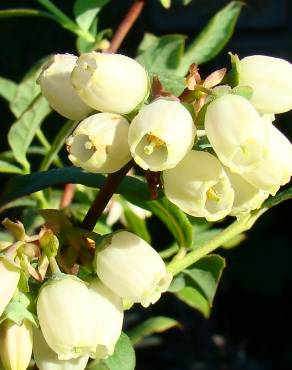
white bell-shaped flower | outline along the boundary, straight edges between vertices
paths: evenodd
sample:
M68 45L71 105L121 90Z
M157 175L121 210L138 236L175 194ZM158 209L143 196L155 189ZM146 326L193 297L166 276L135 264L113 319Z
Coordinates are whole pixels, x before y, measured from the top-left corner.
M163 172L163 180L165 193L168 199L189 215L197 217L203 217L210 221L220 220L230 213L234 198L234 192L227 176L221 164L217 158L211 154L206 152L193 150L186 155L186 157L174 168Z
M292 175L292 145L289 141L286 136L281 133L272 123L266 123L269 137L269 151L267 156L252 170L244 173L244 178L254 186L267 192L273 195L277 192L279 188L289 182Z
M84 355L80 357L69 360L59 360L57 354L48 346L42 333L40 329L33 328L33 351L34 359L39 370L84 370L87 364L89 357L88 355Z
M0 325L0 355L3 366L5 370L26 370L29 364L31 358L32 350L32 328L31 324L28 320L24 320L20 326L13 322L14 321L6 320Z
M16 268L11 264L3 257L0 257L0 317L8 304L12 298L17 288L20 277L20 270Z
M234 201L230 215L235 216L239 218L245 214L250 212L253 210L260 208L265 199L268 199L269 193L260 189L255 187L249 183L241 176L237 174L233 173L228 169L224 168L225 171L228 177L232 187L234 191Z
M135 162L145 170L160 171L175 167L180 160L190 151L194 143L196 129L191 115L188 111L180 102L171 100L159 99L143 107L131 123L129 131L129 143L131 152Z
M92 110L92 108L85 104L80 98L74 89L70 80L71 72L76 65L77 57L69 54L56 54L51 59L47 65L43 69L38 79L41 90L44 95L53 109L63 116L69 119L78 120L85 118Z
M282 113L292 109L292 64L283 59L260 55L252 55L244 58L238 62L237 66L240 85L246 85L252 87L253 91L253 94L250 101L260 113Z
M117 54L102 53L93 51L93 52L83 54L78 58L77 65L74 69L71 76L72 84L83 101L90 106L98 111L125 114L134 110L148 96L149 85L148 76L146 70L137 62L133 59L123 55Z
M172 279L172 275L167 272L165 264L157 252L147 243L142 239L134 234L126 231L120 231L113 234L104 240L104 245L97 248L95 259L95 267L97 275L106 286L119 296L134 303L140 302L142 306L147 307L151 304L159 300L161 293L165 292L168 288Z
M69 360L73 358L77 358L91 352L95 353L95 346L91 338L92 313L91 308L91 298L87 286L83 281L72 275L56 275L47 282L42 288L39 295L37 303L37 312L41 329L46 341L52 350L56 352L59 360Z
M115 345L121 334L123 319L123 303L121 297L114 293L97 278L90 282L89 289L92 301L92 329L93 341L95 341L96 351L92 358L104 359L112 355L114 351Z
M248 100L238 95L227 94L218 98L209 104L206 112L205 121L205 128L207 136L220 161L232 171L239 174L243 173L248 170L252 169L267 155L268 149L268 135L266 127L262 118Z
M104 173L110 173L118 171L121 168L130 160L131 156L127 139L128 137L129 124L126 119L119 115L111 113L97 113L87 118L81 122L70 137L66 141L69 153L69 158L74 165L91 172Z

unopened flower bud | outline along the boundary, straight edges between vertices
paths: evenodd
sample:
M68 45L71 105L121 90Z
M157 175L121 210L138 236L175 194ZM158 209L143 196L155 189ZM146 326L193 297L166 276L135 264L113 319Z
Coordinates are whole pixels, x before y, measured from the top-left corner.
M20 277L20 270L18 269L4 257L0 257L0 316L1 316L6 307L12 298L16 290Z
M160 171L174 167L191 149L194 143L196 131L191 115L188 111L180 102L163 99L159 99L143 107L131 123L129 131L129 143L131 152L135 162L145 170Z
M163 172L163 180L165 193L168 199L188 214L197 217L203 217L210 221L215 221L223 218L231 211L234 198L234 192L221 164L217 158L209 153L201 151L197 151L192 150L186 156L175 168Z
M111 54L95 52L82 54L79 58L71 76L71 80L77 92L83 101L90 106L98 111L125 114L134 110L147 97L149 86L148 77L144 68L135 60L123 55L117 54Z
M228 169L224 168L225 171L230 181L232 187L234 191L234 201L230 215L234 216L239 217L256 209L260 208L265 199L268 199L269 193L255 187L249 183L241 176L237 174L233 173Z
M33 351L34 359L39 370L83 370L86 366L89 358L88 354L83 356L69 360L59 360L57 354L50 348L46 342L41 330L34 328L33 331Z
M13 322L14 321L6 320L0 325L0 354L1 360L5 370L26 370L29 364L31 358L32 350L32 328L31 324L28 320L24 320L20 326Z
M253 94L250 101L260 113L282 113L292 109L292 64L285 60L278 58L260 55L252 55L244 58L238 62L237 67L239 75L239 84L250 86L253 90Z
M79 120L84 118L93 110L82 101L74 89L70 79L71 73L76 64L77 57L69 54L56 54L44 68L38 79L43 95L44 95L53 109L66 118L74 120Z
M112 355L114 351L115 345L121 334L123 319L123 303L121 297L113 292L97 279L94 279L89 286L89 291L91 295L92 303L92 311L94 314L92 318L92 333L96 346L96 350L92 357L99 359L104 359Z
M110 173L118 171L121 168L130 160L131 156L127 140L128 136L129 124L127 120L120 115L109 113L97 113L87 118L81 122L70 137L66 141L69 153L69 158L74 165L91 172L104 173Z
M167 272L165 264L157 252L147 243L142 239L134 234L126 231L120 231L113 234L105 240L105 244L101 248L97 248L95 259L95 267L97 275L106 286L119 296L134 303L139 301L145 308L159 300L161 293L166 291L169 286L173 276Z
M289 182L292 175L292 145L286 137L271 123L266 123L268 131L269 143L269 151L267 156L252 170L244 173L244 178L254 186L268 192L273 195L277 192L279 188Z
M57 275L52 277L42 288L37 303L37 312L41 329L46 341L52 350L56 352L59 360L69 360L73 358L77 358L95 350L94 344L91 340L91 298L87 286L83 281L72 275Z
M262 119L250 102L241 96L228 94L220 97L210 103L207 109L205 119L205 128L207 136L220 161L234 172L240 174L255 167L267 154L268 140L268 135L266 127Z

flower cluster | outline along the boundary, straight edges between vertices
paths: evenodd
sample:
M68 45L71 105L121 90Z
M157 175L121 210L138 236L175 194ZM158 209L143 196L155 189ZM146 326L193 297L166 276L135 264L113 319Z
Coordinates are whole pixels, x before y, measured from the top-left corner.
M274 125L275 115L292 109L292 65L285 60L264 56L252 56L236 60L236 72L237 82L232 86L224 85L218 86L218 74L211 75L203 82L191 74L187 80L192 81L180 99L163 95L149 100L149 78L145 69L134 60L123 55L92 52L77 57L70 55L57 55L42 73L39 79L42 91L54 109L68 118L82 121L67 140L69 158L73 164L91 172L110 173L118 171L132 158L143 169L162 173L164 191L168 199L188 214L197 217L203 217L210 221L216 221L228 215L239 216L258 208L269 195L274 195L281 186L289 182L292 172L292 147L289 141ZM188 99L188 110L182 98L196 91L197 86L199 94L192 100ZM203 135L209 145L203 148L199 144ZM201 119L203 126L197 133L196 124ZM248 90L250 96L244 96L243 90Z
M145 307L157 301L168 288L173 276L167 272L165 264L157 252L141 238L127 231L119 231L104 237L97 247L93 264L93 273L87 276L85 281L75 275L61 273L56 266L55 256L59 247L59 241L52 232L44 228L35 238L31 238L36 244L31 243L25 235L14 244L9 243L2 248L3 252L0 256L0 268L1 292L0 333L0 357L5 370L24 370L28 367L32 353L39 370L62 370L66 368L74 370L83 370L89 359L106 359L114 353L115 346L121 334L124 314L124 306L139 302ZM50 261L52 273L40 287L34 309L28 306L33 304L21 290L24 289L19 285L20 277L23 273L33 273L29 260L33 255L28 247L36 249L36 254L44 261ZM15 230L20 225L11 223ZM36 311L37 321L31 312ZM30 266L29 271L22 266Z

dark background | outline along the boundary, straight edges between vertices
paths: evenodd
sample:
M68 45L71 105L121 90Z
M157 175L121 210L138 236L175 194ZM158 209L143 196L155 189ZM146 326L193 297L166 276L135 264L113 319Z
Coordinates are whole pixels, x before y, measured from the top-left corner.
M227 258L227 267L223 275L210 320L206 320L198 313L167 294L154 306L147 310L137 309L130 314L126 323L128 327L152 314L173 316L183 324L183 330L174 329L160 336L150 338L144 345L137 349L137 370L292 370L292 257L291 234L291 204L287 202L273 209L259 220L244 242L238 247L229 251L220 251ZM292 0L249 0L244 8L234 36L220 56L200 68L203 76L216 68L220 68L229 64L227 52L237 53L241 57L253 54L263 54L280 57L292 61ZM75 36L50 20L35 18L0 19L0 75L18 82L27 70L39 59L51 53L75 52ZM156 0L149 1L144 11L120 51L134 57L136 48L146 30L158 35L168 33L182 33L188 35L190 40L197 34L213 13L229 2L220 0L195 0L187 7L180 6L180 1L173 0L173 9L165 11ZM116 27L131 3L127 0L114 0L101 14L100 20L102 27ZM1 148L7 146L6 133L13 120L6 103L0 100ZM292 134L292 115L290 113L279 116L278 127L291 138ZM37 7L36 1L9 0L1 0L0 8L17 7ZM65 0L55 0L55 3L71 16L73 1ZM50 116L50 127L46 124L49 136L53 136L60 121L57 116ZM159 245L161 236L158 224L154 238L154 243Z

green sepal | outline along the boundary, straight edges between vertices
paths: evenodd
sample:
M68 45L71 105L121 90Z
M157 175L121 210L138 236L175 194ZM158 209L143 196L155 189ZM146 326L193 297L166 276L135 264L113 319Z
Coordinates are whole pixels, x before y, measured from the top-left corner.
M251 99L253 94L253 90L252 87L248 86L237 86L233 88L232 91L233 94L241 96L249 100Z
M11 234L17 241L23 241L26 239L26 235L25 230L23 225L20 221L14 222L7 218L5 218L2 222L2 223L4 226Z
M233 88L239 84L239 72L240 74L239 68L240 70L239 62L240 62L239 58L237 54L232 54L231 52L229 53L231 60L231 66L232 66L230 71L226 76L223 82L229 85Z
M36 316L28 310L29 305L30 307L31 301L25 294L18 291L12 301L10 301L0 319L0 324L6 320L12 321L19 326L22 325L24 320L28 320L36 327L38 327L38 320Z

